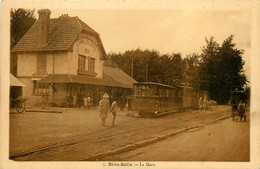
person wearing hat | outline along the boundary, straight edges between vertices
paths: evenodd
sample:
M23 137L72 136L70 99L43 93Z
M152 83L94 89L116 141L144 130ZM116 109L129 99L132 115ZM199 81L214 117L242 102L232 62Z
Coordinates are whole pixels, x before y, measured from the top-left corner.
M201 96L199 100L199 104L198 107L199 105L199 110L202 110L203 108L203 100Z
M110 112L114 115L113 116L112 126L114 126L114 122L116 117L117 105L117 101L115 97L110 108Z
M203 101L203 108L204 110L208 110L209 108L209 104L206 96Z
M108 112L110 107L110 102L108 98L109 98L109 96L106 92L103 96L102 100L99 101L99 108L98 108L100 113L100 117L102 120L102 126L103 126L105 125L107 116L108 116Z

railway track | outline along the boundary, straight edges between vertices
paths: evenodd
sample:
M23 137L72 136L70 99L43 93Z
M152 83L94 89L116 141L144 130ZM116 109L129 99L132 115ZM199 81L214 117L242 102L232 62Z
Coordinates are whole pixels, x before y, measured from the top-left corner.
M11 154L9 158L11 159L15 159L16 158L25 156L30 154L39 152L44 151L49 149L61 147L67 145L72 145L74 144L70 142L72 141L83 137L91 135L105 131L109 130L112 128L107 128L105 129L99 130L91 133L87 133L78 135L73 137L70 139L65 140L60 142L55 142L57 143L50 144L43 146L38 147L33 149L28 150L17 153L15 153ZM125 125L120 126L120 127L124 126L128 126L129 125L133 122L140 120L141 119L137 119L129 122ZM77 143L76 140L74 143Z
M140 134L145 131L149 133L149 132L152 127L154 132L156 130L158 131L166 129L170 130L171 128L178 129L186 127L189 125L193 125L203 123L219 117L218 113L213 114L205 115L204 114L203 119L194 119L190 118L186 119L179 119L179 121L173 123L172 121L166 123L162 122L158 122L158 124L146 126L143 126L143 119L136 119L129 122L123 125L119 125L118 127L114 128L108 128L100 130L90 133L85 133L74 137L70 139L40 147L25 151L13 154L10 155L10 159L22 161L36 160L35 159L39 160L45 157L52 155L56 153L60 153L64 151L74 145L78 145L82 143L86 143L97 140L106 140L110 138L116 140L122 139L121 135L128 134L136 134L136 133ZM129 125L133 125L133 123L139 127L132 129L128 127ZM192 124L186 122L190 122L192 119Z

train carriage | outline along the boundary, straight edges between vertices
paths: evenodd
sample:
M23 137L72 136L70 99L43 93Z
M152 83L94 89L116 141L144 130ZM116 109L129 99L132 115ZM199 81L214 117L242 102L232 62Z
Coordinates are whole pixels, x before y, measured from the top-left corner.
M185 86L182 86L183 90L183 103L182 108L183 110L187 110L192 108L192 92L193 88Z
M192 104L192 108L197 109L199 109L199 105L198 104L200 98L200 96L203 100L206 96L209 101L209 92L207 91L198 90L192 89L192 94L191 98L192 96L192 102L191 100Z
M200 97L204 98L209 96L207 91L194 90L192 87L184 86L173 86L165 85L160 83L148 82L141 82L133 84L134 90L134 97L132 107L132 111L138 111L140 116L143 117L165 114L171 112L179 111L183 111L191 109L198 109L198 104Z
M200 97L200 92L197 90L193 89L192 92L192 107L195 109L199 109L199 103L198 105Z
M158 83L148 82L141 82L139 83L134 83L134 97L132 106L132 110L134 111L138 111L140 116L143 117L162 114L167 113L170 111L177 110L177 109L182 101L180 97L178 97L178 94L181 95L181 93L176 93L176 88L171 86Z

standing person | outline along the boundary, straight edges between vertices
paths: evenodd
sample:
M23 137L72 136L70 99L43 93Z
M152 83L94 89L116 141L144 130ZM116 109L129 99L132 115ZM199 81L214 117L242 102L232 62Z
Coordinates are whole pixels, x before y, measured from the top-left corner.
M83 104L83 99L84 95L83 91L80 91L78 95L78 107L81 108L82 107L84 103Z
M238 105L238 110L240 118L241 116L241 121L243 117L244 117L245 109L246 106L244 101L242 99ZM245 120L246 120L246 119L245 118Z
M87 100L87 108L90 108L92 99L88 93Z
M203 101L203 109L206 110L208 109L208 101L206 96Z
M120 110L120 111L124 111L124 101L125 103L123 96L121 94L119 102Z
M117 106L117 102L115 98L111 106L110 111L113 115L112 127L113 125L114 127L114 123L116 116Z
M128 111L131 111L132 107L132 98L133 97L129 96L127 102L128 100Z
M102 126L105 126L106 119L108 115L108 113L110 106L109 99L108 99L109 97L107 93L106 92L103 96L102 100L99 101L99 108L98 108L100 113L100 117L102 120Z
M84 97L83 99L84 105L85 110L88 106L87 97Z
M77 100L77 95L74 95L73 98L73 107L77 107L78 102L77 104L77 102L78 98Z
M110 94L109 100L110 102L110 106L111 106L114 100L114 99Z
M202 97L200 97L199 102L199 110L202 110L203 108L203 101Z

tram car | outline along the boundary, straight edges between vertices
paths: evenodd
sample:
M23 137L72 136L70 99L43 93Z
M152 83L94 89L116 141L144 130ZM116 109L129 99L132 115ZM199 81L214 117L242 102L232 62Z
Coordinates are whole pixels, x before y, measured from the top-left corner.
M230 99L231 103L230 101L232 112L231 114L232 120L235 120L236 116L240 116L239 115L241 116L241 121L244 116L244 122L246 119L246 114L244 113L245 114L240 114L239 112L239 108L238 106L241 100L242 101L246 103L246 93L242 91L232 91L231 94Z
M231 95L230 97L231 101L231 105L232 111L234 111L238 110L238 103L239 105L240 101L244 101L245 103L246 99L246 95L245 92L241 91L234 91L230 93L232 94Z
M159 83L149 82L141 82L133 84L134 91L134 95L133 99L132 108L133 111L138 111L141 117L146 117L165 114L171 112L188 110L189 109L193 109L198 107L198 101L200 96L208 94L207 92L201 91L197 91L190 87L184 86L171 86Z

